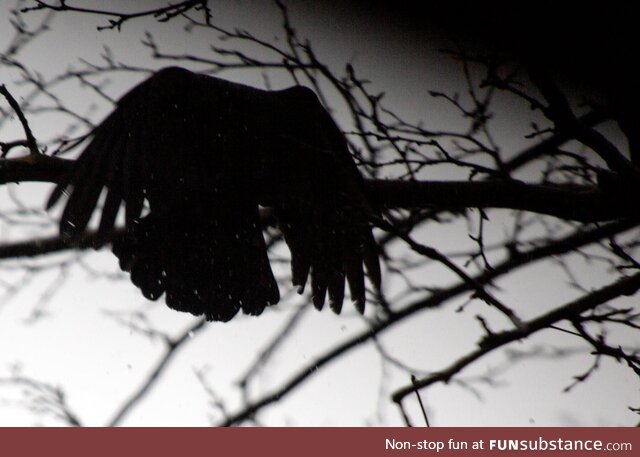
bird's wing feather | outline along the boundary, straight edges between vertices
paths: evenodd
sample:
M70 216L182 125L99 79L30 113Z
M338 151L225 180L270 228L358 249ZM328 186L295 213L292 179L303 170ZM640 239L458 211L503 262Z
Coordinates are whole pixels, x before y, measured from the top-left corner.
M330 308L340 313L344 296L345 277L349 286L351 298L359 311L363 313L365 301L364 267L375 288L380 289L380 269L376 245L371 232L371 217L375 212L365 196L363 181L351 156L344 136L312 91L299 87L278 92L278 113L288 113L279 117L279 125L271 130L280 132L272 148L266 148L268 156L265 161L264 173L271 185L267 192L270 197L292 256L292 278L294 285L303 288L310 273L313 302L318 309L323 307L328 291Z
M114 243L113 249L123 269L131 272L131 279L149 299L156 299L165 292L167 304L174 308L204 315L213 320L228 320L241 309L248 314L259 314L266 306L279 300L278 288L270 268L259 220L258 207L242 155L248 153L240 120L230 120L229 112L235 86L223 81L198 75L181 69L171 68L159 72L136 87L119 100L117 107L94 131L90 142L69 173L52 193L47 206L51 207L66 193L68 197L60 222L61 234L66 237L78 236L85 231L102 193L106 192L98 232L106 238L112 235L120 207L125 206L125 236ZM149 214L143 217L145 199L150 209Z
M131 280L150 300L166 294L166 302L172 308L204 315L213 320L228 320L241 309L247 314L259 314L266 306L279 300L278 288L270 268L258 213L258 204L273 207L292 255L292 280L302 289L310 275L314 306L322 308L328 291L330 306L336 313L342 309L345 279L358 310L364 310L365 294L363 264L377 289L380 283L380 269L369 222L371 209L364 194L362 180L349 153L344 137L312 92L299 87L277 92L263 91L174 68L159 71L121 98L115 110L95 129L90 142L69 173L53 191L47 207L69 194L60 225L63 236L72 237L84 232L104 190L105 196L98 231L106 239L112 234L120 207L125 204L125 237L114 242L113 249L123 269L131 273ZM146 200L150 213L142 215Z

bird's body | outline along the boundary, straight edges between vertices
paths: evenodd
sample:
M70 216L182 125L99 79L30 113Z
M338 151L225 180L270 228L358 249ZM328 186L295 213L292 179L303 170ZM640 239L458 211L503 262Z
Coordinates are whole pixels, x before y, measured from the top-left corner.
M310 272L314 304L321 308L328 289L331 307L339 313L343 300L345 276L349 283L352 298L361 310L364 305L363 260L375 285L379 287L379 266L368 221L371 211L364 194L362 181L339 129L311 91L300 86L279 91L265 91L172 67L158 71L120 99L115 110L94 130L92 139L69 174L50 195L49 208L69 189L70 195L61 220L61 233L69 238L84 232L104 188L108 189L98 230L106 239L112 233L120 206L125 205L125 236L112 246L123 268L147 298L156 299L165 293L168 306L213 320L229 320L241 309L248 314L260 314L266 306L279 302L278 287L271 271L259 218L259 206L272 207L292 254L292 277L294 285L303 287Z

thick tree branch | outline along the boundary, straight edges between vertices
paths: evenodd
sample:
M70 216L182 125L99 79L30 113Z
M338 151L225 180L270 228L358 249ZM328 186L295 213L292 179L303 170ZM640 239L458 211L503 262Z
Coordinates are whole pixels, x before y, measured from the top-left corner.
M73 161L41 154L36 155L32 154L24 157L10 159L0 158L0 185L11 183L26 182L46 182L57 183L63 174L69 170Z
M635 216L639 214L640 210L629 196L614 188L605 191L595 186L529 184L513 180L477 181L452 181L448 182L432 181L366 180L367 189L373 200L383 207L394 208L433 208L441 210L458 211L468 208L501 208L527 211L559 217L563 219L590 222L603 221ZM40 155L13 159L0 159L0 183L35 181L42 182L57 182L63 173L68 170L73 161L56 157Z
M629 195L603 191L595 186L529 184L514 180L480 181L476 182L464 181L393 181L378 180L367 182L368 191L381 206L395 208L435 208L441 210L458 211L468 208L502 208L527 211L559 217L563 219L590 222L609 220L638 215L638 206L629 199Z
M94 231L85 233L80 239L68 239L57 236L55 236L14 243L0 244L0 259L11 259L29 257L33 257L73 249L78 249L82 250L101 247L99 246L104 243L103 237L98 237ZM122 236L125 232L118 230L113 235L113 237Z

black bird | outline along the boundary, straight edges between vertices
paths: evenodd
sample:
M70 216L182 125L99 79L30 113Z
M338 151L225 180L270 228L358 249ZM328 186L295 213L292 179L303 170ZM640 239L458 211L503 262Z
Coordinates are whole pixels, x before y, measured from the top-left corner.
M341 311L346 277L356 308L363 313L365 300L363 263L374 286L380 288L380 266L369 220L374 212L363 191L363 181L351 157L345 139L312 90L298 86L279 91L266 91L191 72L174 66L160 70L125 94L110 115L93 131L91 141L50 196L46 208L51 208L64 194L69 196L59 224L62 237L77 237L85 231L102 193L106 193L97 235L107 240L113 234L119 208L125 204L124 236L113 241L112 249L123 269L147 299L156 300L164 293L168 307L219 321L229 321L241 308L245 314L257 315L279 300L279 290L269 264L259 216L259 206L272 208L291 253L292 281L301 294L310 274L314 306L321 310L328 290L330 307L337 313Z

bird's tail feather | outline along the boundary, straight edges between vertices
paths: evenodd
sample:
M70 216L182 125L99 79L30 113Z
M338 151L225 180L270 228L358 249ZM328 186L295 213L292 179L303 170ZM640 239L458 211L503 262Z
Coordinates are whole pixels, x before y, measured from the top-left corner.
M122 270L130 272L132 281L148 299L156 300L165 292L167 305L174 309L189 312L195 315L205 315L208 320L229 321L241 308L245 313L256 315L261 313L265 307L279 302L279 291L269 265L263 238L252 240L249 234L229 233L230 224L218 224L217 220L197 212L190 211L163 217L151 214L132 224L123 238L114 241L113 252L118 257Z

